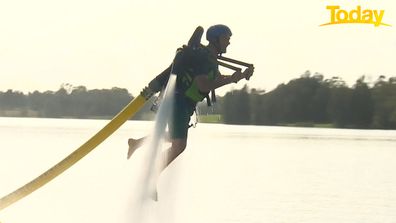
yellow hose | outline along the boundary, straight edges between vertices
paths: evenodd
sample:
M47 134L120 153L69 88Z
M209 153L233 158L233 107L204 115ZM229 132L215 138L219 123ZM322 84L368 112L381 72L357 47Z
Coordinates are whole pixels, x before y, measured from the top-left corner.
M86 142L76 150L68 156L48 170L39 176L23 186L11 193L7 195L0 199L0 210L4 209L14 203L30 194L44 185L62 173L76 163L94 149L113 133L123 124L139 110L140 110L151 95L144 95L146 88L141 94L133 100L118 114L104 127Z

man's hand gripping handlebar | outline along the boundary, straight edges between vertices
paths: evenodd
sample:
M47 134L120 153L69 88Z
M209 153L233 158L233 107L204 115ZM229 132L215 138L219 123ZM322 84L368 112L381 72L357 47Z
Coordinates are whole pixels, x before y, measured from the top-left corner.
M235 83L244 78L248 81L253 74L254 72L254 65L249 63L244 62L237 60L221 56L218 56L218 64L221 66L231 69L235 71L236 72L232 75ZM246 68L242 73L242 68L226 63L224 61L246 67Z

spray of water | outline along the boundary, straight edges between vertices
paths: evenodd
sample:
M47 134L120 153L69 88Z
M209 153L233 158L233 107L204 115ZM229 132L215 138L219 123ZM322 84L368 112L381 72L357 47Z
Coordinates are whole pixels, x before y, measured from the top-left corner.
M158 213L153 213L155 202L151 199L153 194L156 193L156 187L158 178L166 157L161 157L161 146L163 143L166 133L166 126L169 120L172 116L174 99L174 94L176 82L176 75L171 75L165 90L163 99L156 116L154 128L146 142L146 146L144 146L145 154L141 175L137 183L139 185L136 190L133 191L134 196L132 204L130 207L131 212L127 213L133 218L127 222L149 223L150 222L158 222L159 219L155 219Z

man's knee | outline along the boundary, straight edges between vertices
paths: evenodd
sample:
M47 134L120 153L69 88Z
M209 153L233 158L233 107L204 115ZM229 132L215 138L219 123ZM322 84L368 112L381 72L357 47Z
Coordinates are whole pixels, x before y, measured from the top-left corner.
M185 150L187 144L186 140L177 139L172 142L172 148L175 153L179 155L180 154Z

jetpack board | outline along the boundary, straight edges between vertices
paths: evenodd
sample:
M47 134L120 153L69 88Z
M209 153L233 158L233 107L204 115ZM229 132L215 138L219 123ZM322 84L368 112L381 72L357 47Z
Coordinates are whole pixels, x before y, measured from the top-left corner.
M139 96L135 98L119 113L105 126L85 143L61 161L36 178L14 191L0 199L0 210L4 209L35 191L43 186L64 172L80 160L94 149L118 129L123 124L137 113L152 96L155 92L146 87L142 91ZM189 41L188 46L195 46L199 44L203 33L203 27L197 27Z

